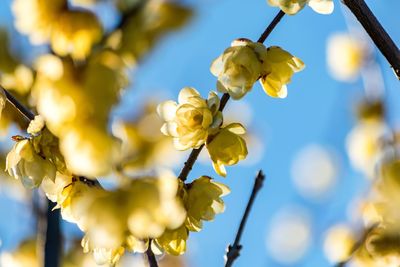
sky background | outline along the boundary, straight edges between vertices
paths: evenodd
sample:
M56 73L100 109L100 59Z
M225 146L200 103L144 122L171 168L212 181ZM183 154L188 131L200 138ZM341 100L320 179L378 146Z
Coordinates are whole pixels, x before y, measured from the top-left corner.
M268 97L257 83L241 104L229 102L228 107L237 118L242 118L246 127L260 139L263 154L258 160L228 167L228 178L217 177L208 161L196 164L188 179L193 179L204 174L210 175L231 187L231 194L225 197L226 212L216 217L215 222L205 223L203 231L190 235L187 257L190 266L223 266L225 248L233 240L252 187L256 171L262 168L267 178L253 208L241 242L243 248L235 266L330 266L322 251L324 234L330 226L340 222L354 221L348 209L354 204L354 197L362 195L368 189L368 181L350 167L345 151L345 137L354 124L354 103L363 93L361 80L350 84L337 82L329 75L326 65L326 40L332 33L347 31L339 1L335 1L335 11L329 16L317 14L307 7L295 16L285 16L265 43L267 46L278 45L302 59L306 65L305 70L295 75L289 87L289 93L287 99L275 99ZM140 104L143 97L156 95L160 99L176 99L179 90L186 86L196 87L204 97L211 90L215 90L215 79L209 71L210 63L228 47L233 39L243 37L256 40L278 11L263 0L187 0L187 4L194 7L195 15L191 22L181 31L168 35L145 59L138 69L132 72L132 86L124 95L122 105L114 112L116 117L121 116L128 117ZM291 171L293 162L300 151L311 144L317 144L331 152L339 167L334 187L321 197L312 198L302 195L293 182ZM29 207L9 199L4 189L0 195L0 236L2 243L0 250L13 249L32 229ZM290 221L297 220L310 227L307 240L297 252L301 254L296 262L284 263L279 260L279 251L268 243L274 233L280 233L276 227ZM396 43L400 44L400 37L398 13L400 0L368 0L368 4ZM384 58L379 53L378 60L382 67L387 90L388 106L392 125L397 125L400 112L400 95L399 84ZM0 0L0 24L10 28L12 19L10 11L10 0ZM289 232L282 231L283 240L297 239ZM113 13L102 14L112 22ZM20 42L16 47L23 47L25 39L17 38ZM290 250L283 254L290 258ZM319 174L315 172L315 179L319 179ZM70 225L64 225L66 229L72 229Z

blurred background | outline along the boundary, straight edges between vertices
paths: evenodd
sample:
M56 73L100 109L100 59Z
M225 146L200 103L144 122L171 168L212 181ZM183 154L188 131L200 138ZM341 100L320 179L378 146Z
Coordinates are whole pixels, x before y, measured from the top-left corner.
M202 155L190 175L190 180L204 174L212 176L230 187L232 193L224 198L227 209L212 222L207 222L201 232L190 234L187 253L183 256L187 266L223 266L226 246L233 240L250 193L257 170L262 169L266 175L266 182L255 203L242 239L243 248L235 266L332 266L324 251L326 232L334 225L345 224L356 232L360 228L360 204L372 184L365 173L353 167L348 154L349 134L357 122L356 116L357 106L366 95L379 95L385 103L387 121L390 127L397 128L400 112L400 93L398 81L384 58L369 43L345 8L336 0L333 15L320 15L307 8L295 16L285 16L264 44L280 46L305 61L306 69L296 75L288 86L289 93L287 99L275 99L268 97L257 83L247 97L238 102L230 101L224 114L227 121L240 121L248 130L249 158L228 169L228 178L222 178L215 174L206 155ZM242 37L256 40L278 11L263 0L252 1L230 0L183 0L178 2L194 12L185 25L161 37L136 67L129 70L130 85L124 92L120 102L112 112L113 131L118 131L118 121L128 121L140 125L151 119L150 108L159 102L168 99L176 99L180 89L186 86L193 86L204 96L211 90L215 90L215 79L209 71L210 64L234 39ZM14 251L22 241L35 234L35 224L29 192L10 178L2 177L0 188L0 252ZM335 65L335 49L329 46L337 35L349 33L349 29L369 55L373 55L375 69L369 74L360 75L358 70L353 73L340 73L332 66L328 67L329 51L331 64ZM8 32L10 49L23 62L29 66L37 55L46 52L47 46L31 46L27 37L20 34L14 27L10 0L1 0L0 5L0 25ZM400 43L399 22L396 11L400 9L400 2L396 0L373 1L367 0L368 4L396 43ZM104 0L91 7L100 18L106 30L119 22L118 11L111 8L110 1ZM188 153L174 154L168 150L156 161L172 167L178 173ZM65 238L70 241L81 236L79 228L64 221L62 226ZM4 154L13 145L9 137L19 131L13 125L2 137L1 148ZM152 142L157 139L154 129L143 125L141 134ZM138 258L130 256L125 259L127 266L140 266ZM134 169L136 163L127 162Z

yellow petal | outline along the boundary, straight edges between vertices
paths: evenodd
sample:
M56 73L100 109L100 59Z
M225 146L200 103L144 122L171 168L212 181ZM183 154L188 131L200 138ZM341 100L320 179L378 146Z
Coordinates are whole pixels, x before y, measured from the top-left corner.
M334 4L332 0L310 0L308 4L312 9L318 13L323 14L330 14L333 12L334 8Z
M157 112L161 118L165 120L166 121L173 121L176 115L177 105L177 103L171 100L170 100L163 102L157 106Z

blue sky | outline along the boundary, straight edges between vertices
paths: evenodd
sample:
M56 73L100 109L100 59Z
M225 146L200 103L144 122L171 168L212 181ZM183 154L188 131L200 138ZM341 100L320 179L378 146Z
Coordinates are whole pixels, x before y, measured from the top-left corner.
M307 8L295 16L286 16L267 40L266 45L278 45L302 59L306 64L305 70L296 75L289 87L289 97L283 100L269 98L257 83L244 101L251 106L253 117L250 127L261 139L266 146L260 162L250 166L236 166L228 169L229 176L224 179L216 176L209 163L196 165L189 179L205 174L212 175L229 186L233 192L226 198L226 211L211 223L206 223L202 232L191 235L188 256L191 266L222 266L225 247L232 241L253 184L253 177L258 169L263 169L268 177L256 201L242 240L243 251L235 266L285 266L273 260L266 248L266 237L273 217L283 208L295 206L307 211L312 225L312 243L300 261L286 266L330 266L322 252L323 233L332 225L347 219L346 211L349 203L355 194L361 194L368 185L363 177L350 169L345 150L345 138L354 123L353 103L362 93L361 81L351 84L338 83L327 72L325 51L327 38L333 33L347 30L338 1L335 1L336 8L331 16L320 15ZM278 11L263 0L244 1L240 0L193 0L185 2L195 7L195 17L186 28L165 38L133 74L133 86L124 96L123 105L116 111L117 115L130 114L131 108L140 104L139 99L161 91L160 98L175 98L181 88L185 86L195 87L205 96L209 90L215 90L215 79L209 71L210 63L236 38L243 37L256 40ZM293 185L290 175L290 167L297 152L310 143L317 143L333 149L340 158L341 167L335 189L321 201L313 201L302 197ZM17 240L29 230L29 225L24 225L27 216L16 212L18 207L11 209L6 198L0 196L0 213L3 218L8 213L9 221L0 223L0 233L5 249L15 246ZM396 42L400 43L397 14L400 4L399 0L371 1L367 3ZM400 96L399 84L383 57L379 54L388 94L391 123L397 125L400 105L395 102ZM0 2L0 23L10 25L9 0ZM19 231L19 226L26 230Z

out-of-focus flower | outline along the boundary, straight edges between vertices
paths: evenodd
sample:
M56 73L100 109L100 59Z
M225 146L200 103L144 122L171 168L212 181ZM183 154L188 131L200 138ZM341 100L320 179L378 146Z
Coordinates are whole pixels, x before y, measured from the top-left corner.
M291 208L280 211L272 220L267 236L266 243L269 254L279 263L287 265L296 266L296 262L300 260L305 255L311 244L312 234L310 219L307 213L295 208Z
M38 256L37 249L37 241L34 239L28 239L21 242L16 250L12 252L2 252L0 256L0 265L6 267L37 267L42 266Z
M264 90L268 95L272 97L285 98L287 95L287 88L286 84L290 83L292 77L294 73L301 71L305 66L303 62L298 58L292 55L286 51L277 46L273 46L268 48L265 59L264 63L267 75L262 75L260 81L262 86Z
M267 49L263 44L242 38L232 42L231 47L225 50L223 54L213 61L210 69L213 75L218 78L217 85L218 90L224 93L228 93L233 99L239 99L249 92L257 80L260 79L263 89L269 96L283 98L287 96L287 90L286 85L290 82L292 75L296 72L301 71L304 67L304 63L298 58L293 56L289 53L279 47L274 46Z
M239 136L245 133L245 129L241 124L237 123L232 123L223 128L221 128L217 134L209 138L206 144L206 147L213 163L214 170L221 176L226 176L225 165L232 165L237 164L239 160L246 158L247 154L247 149L246 144L243 138Z
M186 242L188 238L189 234L189 230L185 227L185 223L183 225L176 229L172 230L166 230L161 236L154 240L155 243L154 246L158 247L163 251L167 252L168 254L178 256L178 255L182 255L186 250Z
M187 194L185 201L185 205L187 212L187 218L185 224L187 228L191 231L200 231L202 228L202 221L209 221L214 219L215 215L223 212L225 208L223 200L220 198L230 193L229 188L223 184L214 181L209 177L203 176L193 181L189 186L188 184Z
M53 181L49 179L44 179L41 184L41 188L45 193L48 199L54 202L62 198L62 192L66 186L67 186L72 183L73 179L73 177L69 175L67 175L61 174L57 172L55 180Z
M82 240L81 244L83 248L83 252L86 253L93 252L94 261L95 261L97 265L111 265L111 266L116 264L124 253L125 251L124 247L120 246L121 247L111 248L106 248L96 247L96 245L92 244L90 239L86 236L82 239Z
M348 226L344 225L336 225L329 229L326 235L324 243L324 251L327 258L333 263L345 261L350 257L354 247L356 243L356 238L352 231Z
M191 148L198 148L206 142L208 136L216 131L222 123L222 114L219 110L219 103L220 101L216 93L210 92L208 99L206 100L201 97L198 91L193 88L187 87L182 89L179 94L178 103L171 101L165 101L158 106L157 111L160 116L165 122L161 129L162 133L173 138L176 149L181 150L185 150Z
M338 33L333 35L328 39L327 48L327 61L329 69L334 78L343 81L351 81L355 79L358 75L364 63L366 56L366 49L365 45L361 40L351 36L350 34L342 33Z
M6 72L2 74L1 79L1 83L4 88L8 89L12 89L23 95L24 94L28 93L33 83L33 73L31 69L24 65L20 64L15 67L15 69L11 72Z
M43 179L49 179L54 181L56 174L56 169L54 165L49 161L43 158L37 154L30 140L25 139L17 142L7 156L6 163L6 169L11 176L17 179L21 180L24 186L28 188L32 188L36 187L40 185Z
M41 115L37 115L29 124L27 131L29 134L34 135L38 134L43 128L44 128L45 124L43 117Z
M370 123L361 123L353 128L349 134L346 141L347 145L347 150L352 164L356 169L361 171L369 177L373 177L374 173L374 167L379 155L380 149L380 139L384 136L387 131L387 127L381 122L372 122Z
M151 0L145 2L143 7L137 12L135 16L130 16L122 28L112 33L110 37L107 41L108 45L114 49L121 56L125 63L132 65L135 64L156 44L160 37L169 32L180 28L187 23L192 14L191 9L183 5L176 2ZM133 5L137 5L137 0L118 0L119 7L124 10L130 10Z
M71 55L74 59L81 60L87 57L90 52L93 45L101 39L102 33L101 25L96 16L92 12L78 10L80 11L66 11L60 14L54 23L54 27L51 36L51 44L52 48L58 55L62 56Z
M1 118L2 112L5 107L7 100L5 93L5 92L1 87L0 90L0 120Z
M65 158L68 169L74 173L85 176L92 177L96 177L108 174L112 169L114 163L118 161L118 143L110 136L106 134L105 130L98 129L94 127L86 126L82 126L69 129L63 136L60 142L60 149Z
M15 16L15 26L20 32L29 36L30 41L34 44L41 44L46 42L49 40L53 25L59 18L60 13L67 8L67 0L15 0L12 5L12 10Z
M281 8L281 10L287 14L292 15L296 14L301 10L303 9L306 4L307 4L316 12L322 14L330 14L332 13L334 9L334 5L333 0L268 0L268 2L271 6L275 6Z

